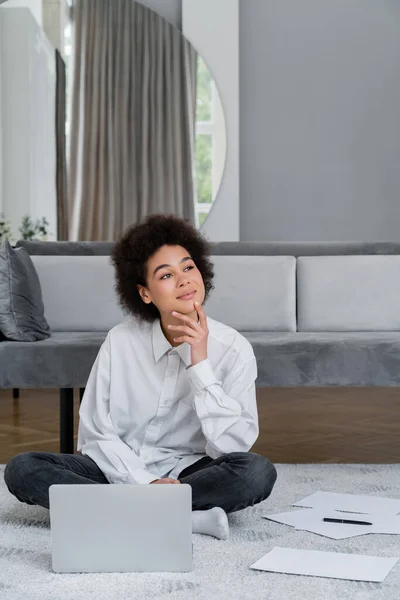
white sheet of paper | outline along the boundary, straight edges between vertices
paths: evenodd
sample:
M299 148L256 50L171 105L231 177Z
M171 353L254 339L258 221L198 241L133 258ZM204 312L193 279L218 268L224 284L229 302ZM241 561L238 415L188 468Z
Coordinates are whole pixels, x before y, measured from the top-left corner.
M400 517L398 516L388 518L382 517L376 520L373 525L371 533L390 534L400 534Z
M395 499L378 497L319 491L293 504L295 506L324 509L333 509L350 512L371 514L376 513L397 515L400 511L400 500Z
M349 538L372 533L372 526L366 526L345 524L333 523L327 523L323 521L323 517L344 518L349 518L349 513L334 512L331 510L322 512L314 509L306 509L271 515L264 515L264 518L292 526L299 530L304 530L337 540ZM363 515L357 515L360 520L369 520Z
M306 518L307 520L312 509L307 509L285 512L274 514L263 515L263 518L281 523L292 526L297 528L297 526L305 521Z
M400 558L385 558L360 555L286 548L276 547L249 567L253 569L282 573L303 575L360 581L382 582Z
M400 517L393 515L385 515L358 513L352 513L329 510L311 509L303 509L287 512L268 515L263 515L266 519L292 526L299 530L305 530L336 540L349 538L372 533L389 534L400 534ZM367 526L324 522L323 517L363 520L373 523Z

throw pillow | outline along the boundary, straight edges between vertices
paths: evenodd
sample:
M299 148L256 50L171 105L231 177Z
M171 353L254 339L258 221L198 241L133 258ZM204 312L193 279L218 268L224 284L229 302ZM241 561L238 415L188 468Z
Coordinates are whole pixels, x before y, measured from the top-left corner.
M50 328L44 316L44 308L40 283L35 267L27 251L23 248L13 249L6 239L0 247L0 331L6 339L16 341L37 341L50 337L51 333Z

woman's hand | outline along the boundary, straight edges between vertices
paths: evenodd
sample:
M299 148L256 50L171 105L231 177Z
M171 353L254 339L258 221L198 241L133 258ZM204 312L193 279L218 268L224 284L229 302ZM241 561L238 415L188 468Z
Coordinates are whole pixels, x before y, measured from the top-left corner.
M176 318L182 320L183 324L181 325L168 325L168 329L182 332L184 335L174 338L173 341L178 342L186 342L190 344L191 348L191 362L192 366L206 359L207 359L208 330L205 312L199 303L195 302L194 305L196 311L199 317L199 323L190 317L174 311L171 314Z

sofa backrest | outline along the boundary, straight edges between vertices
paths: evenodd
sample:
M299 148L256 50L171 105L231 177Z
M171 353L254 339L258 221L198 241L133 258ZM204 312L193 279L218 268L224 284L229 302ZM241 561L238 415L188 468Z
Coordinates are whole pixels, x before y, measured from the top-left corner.
M291 256L211 256L215 273L215 287L205 305L205 311L211 317L241 331L296 331L296 259Z
M31 256L41 283L45 317L52 331L108 331L126 318L118 305L114 287L114 269L108 256Z
M214 288L204 307L207 315L239 330L296 331L296 261L295 257L259 256L211 256L215 271ZM53 331L107 331L126 318L119 306L114 288L114 269L108 256L32 255L32 259L40 279L46 318Z
M227 241L225 242L211 242L211 252L212 256L221 255L266 256L320 256L329 255L333 256L342 255L400 255L400 242L325 242L321 241L309 242L277 242ZM30 255L100 255L109 256L116 242L88 241L36 241L20 240L16 242L16 247L24 247Z
M292 243L294 256L276 256L272 243L221 242L212 244L216 254L211 257L215 267L215 287L205 305L206 314L241 331L296 331L296 300L297 304L297 331L369 331L400 330L400 312L398 308L400 293L400 259L398 245L386 243L352 245L352 250L360 254L341 256L295 256L302 249L311 253L320 245L322 252L342 251L346 245L318 244L306 249L306 244ZM41 282L46 317L53 331L106 331L126 318L118 304L114 289L114 272L108 255L113 244L104 242L40 242L29 248ZM51 256L48 244L59 250ZM261 255L253 254L258 246ZM372 255L363 254L368 247ZM290 244L280 244L288 248Z
M298 257L297 264L298 331L396 331L400 329L400 256L321 256L319 257Z

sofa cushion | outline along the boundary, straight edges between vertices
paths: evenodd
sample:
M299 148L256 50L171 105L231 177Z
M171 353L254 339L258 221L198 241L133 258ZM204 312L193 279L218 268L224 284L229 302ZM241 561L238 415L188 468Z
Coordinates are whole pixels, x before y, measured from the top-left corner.
M385 387L400 386L400 332L322 333L280 332L244 332L243 334L253 346L258 366L257 387L326 386L380 386ZM0 388L49 387L84 387L99 349L106 336L106 332L54 332L51 338L33 344L28 342L0 342Z
M297 262L298 318L298 331L400 331L400 256L374 256L340 256L298 257Z
M13 249L6 239L0 246L0 331L5 338L16 341L27 341L31 342L48 338L51 334L49 326L44 315L44 309L40 282L33 263L27 251L23 248Z
M215 285L205 306L206 313L211 317L237 329L296 331L295 270L295 257L286 257L211 256L215 269ZM53 331L107 331L126 318L117 303L117 298L114 288L114 269L108 256L46 256L37 255L31 256L41 281L46 316Z
M117 302L117 298L114 288L114 268L111 263L109 256L31 256L41 282L46 317L53 331L84 331L101 332L109 330L126 318Z
M84 387L101 345L106 338L107 332L53 332L51 337L33 344L28 342L11 342L7 341L0 343L0 388L37 388Z
M238 330L247 330L260 331L264 330L277 331L296 331L296 302L295 279L296 258L289 256L211 256L215 272L214 288L204 307L207 315Z
M318 387L335 386L388 387L400 386L400 332L350 332L346 333L340 332L313 333L301 332L292 333L278 332L246 332L241 332L252 345L257 359L258 370L257 387L274 386L290 387L303 386Z

